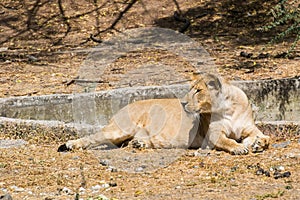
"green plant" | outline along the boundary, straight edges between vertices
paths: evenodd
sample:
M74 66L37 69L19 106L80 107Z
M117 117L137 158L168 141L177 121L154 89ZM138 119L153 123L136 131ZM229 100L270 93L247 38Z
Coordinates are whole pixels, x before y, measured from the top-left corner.
M274 21L262 27L262 30L266 31L285 25L284 30L282 31L273 38L270 42L272 44L281 40L287 37L288 36L295 36L295 39L288 52L289 53L294 50L297 44L300 39L300 5L298 0L280 0L278 4L277 4L272 8L270 12L274 18Z

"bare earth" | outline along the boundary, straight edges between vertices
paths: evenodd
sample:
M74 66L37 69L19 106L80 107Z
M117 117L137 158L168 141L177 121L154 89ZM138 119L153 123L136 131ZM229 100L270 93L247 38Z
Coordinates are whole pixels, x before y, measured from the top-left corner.
M92 150L58 153L59 139L55 138L45 141L38 138L19 148L0 149L0 196L9 193L15 199L100 199L100 194L112 199L269 199L273 198L284 199L300 199L299 170L300 165L299 130L294 133L283 129L280 136L271 133L272 144L290 143L283 147L272 147L263 153L240 156L232 156L226 153L215 151L205 152L198 156L191 156L194 150L187 150L173 162L152 172L143 172L131 173L100 164L101 157ZM69 82L78 76L78 71L87 54L86 49L99 45L90 39L90 34L96 35L98 31L108 28L127 4L115 2L78 0L79 1L63 1L64 16L70 18L66 20L59 11L59 7L56 1L45 1L35 4L36 1L18 1L2 0L0 6L0 97L5 97L83 92ZM268 10L275 1L251 1L244 3L237 1L187 1L179 0L179 5L184 17L190 19L191 25L185 33L200 43L215 60L215 64L219 73L230 80L251 80L280 78L300 76L299 53L299 44L290 58L276 58L294 41L290 37L285 41L271 46L266 44L275 35L275 31L264 33L257 29L272 19L267 16ZM173 13L176 9L174 1L137 1L116 25L114 30L110 29L95 37L99 39L106 39L121 31L131 28L155 26L179 30L185 23L174 20ZM143 62L158 63L167 63L171 65L181 65L175 70L188 76L192 70L186 70L186 63L170 53L150 51L151 52L134 52L117 60L99 80L104 81L96 88L100 90L112 88L110 82L115 81L116 74L123 74ZM158 150L135 150L135 154L144 155ZM250 59L239 55L242 51L254 54ZM120 149L113 152L122 155L132 149ZM9 138L11 136L3 134L0 139ZM267 54L271 55L263 58L258 55ZM33 13L31 19L27 13ZM52 15L48 22L45 20ZM232 6L234 2L237 6Z

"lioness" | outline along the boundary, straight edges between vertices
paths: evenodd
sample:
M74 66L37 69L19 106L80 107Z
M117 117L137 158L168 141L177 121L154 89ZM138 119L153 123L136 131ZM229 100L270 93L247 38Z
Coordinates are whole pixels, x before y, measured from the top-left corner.
M135 147L156 148L206 148L208 147L226 151L232 154L247 154L250 150L253 152L260 152L267 148L269 144L269 137L265 135L255 126L252 114L251 106L244 92L238 88L228 83L219 77L209 74L200 74L195 74L188 94L182 99L154 99L138 101L130 104L121 109L99 133L74 140L69 141L59 147L59 151L83 148L109 143L119 146L127 142Z

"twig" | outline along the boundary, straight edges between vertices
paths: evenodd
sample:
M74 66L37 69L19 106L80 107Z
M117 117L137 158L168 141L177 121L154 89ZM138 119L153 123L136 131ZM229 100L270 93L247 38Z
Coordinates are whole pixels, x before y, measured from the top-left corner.
M184 33L188 28L190 25L191 24L189 19L185 18L182 17L178 11L175 11L174 14L174 19L177 21L186 23L179 29L180 34L181 33Z
M138 1L136 0L131 0L131 2L129 2L129 3L125 8L124 10L120 12L118 16L110 26L111 27L106 28L106 29L101 31L94 35L94 37L95 37L102 33L112 29L115 29L115 27L117 24L122 18L125 13L129 11L129 9Z

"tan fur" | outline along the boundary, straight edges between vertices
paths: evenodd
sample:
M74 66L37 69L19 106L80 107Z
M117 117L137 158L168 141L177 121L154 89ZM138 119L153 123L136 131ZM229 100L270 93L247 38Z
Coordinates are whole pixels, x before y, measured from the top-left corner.
M262 151L268 147L269 143L269 137L264 135L255 125L253 120L251 107L245 94L238 88L213 75L207 74L199 74L194 76L190 91L183 99L155 99L138 101L128 105L119 111L101 131L95 134L75 140L70 140L65 144L68 149L86 148L107 143L111 143L120 147L126 141L132 141L129 143L137 147L156 148L204 148L208 147L226 151L232 154L247 154L249 149L253 152L257 152Z

